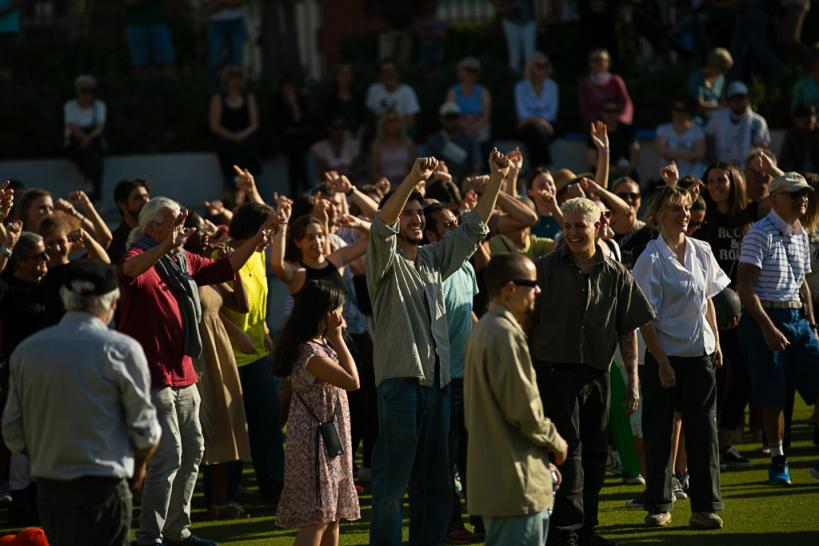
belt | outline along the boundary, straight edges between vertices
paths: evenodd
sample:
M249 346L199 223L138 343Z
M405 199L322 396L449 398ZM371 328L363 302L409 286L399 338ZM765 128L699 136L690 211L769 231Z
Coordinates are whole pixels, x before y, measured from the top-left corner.
M780 309L801 309L803 306L802 302L798 300L787 301L783 301L761 300L760 303L763 308Z

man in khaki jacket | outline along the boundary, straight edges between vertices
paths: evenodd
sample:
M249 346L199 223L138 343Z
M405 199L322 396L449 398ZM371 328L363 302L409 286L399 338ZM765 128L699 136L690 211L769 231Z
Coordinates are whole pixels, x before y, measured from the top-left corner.
M549 461L548 452L553 453L557 465L566 459L567 444L544 413L522 323L528 313L532 311L538 291L535 266L529 258L520 254L505 254L493 257L486 269L487 283L492 298L489 310L473 329L466 348L464 389L465 419L469 435L467 458L467 506L469 513L483 516L486 529L486 545L543 546L548 533L549 513L553 503L552 472L557 470Z

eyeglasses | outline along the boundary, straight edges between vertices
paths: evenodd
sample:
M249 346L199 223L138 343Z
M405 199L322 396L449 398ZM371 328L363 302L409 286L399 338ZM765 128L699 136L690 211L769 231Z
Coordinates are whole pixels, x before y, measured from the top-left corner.
M522 286L526 287L533 288L537 286L537 280L525 279L513 279L509 281L518 286Z
M789 197L793 200L800 200L805 198L809 198L811 191L806 189L798 192L792 192L788 193Z
M623 192L621 193L616 193L616 195L622 199L627 201L631 200L633 201L638 199L641 197L640 193L636 192Z

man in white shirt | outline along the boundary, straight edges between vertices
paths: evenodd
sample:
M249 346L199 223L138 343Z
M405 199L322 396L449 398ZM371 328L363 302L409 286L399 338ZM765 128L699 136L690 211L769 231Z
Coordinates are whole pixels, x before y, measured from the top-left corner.
M135 490L139 490L145 475L145 464L156 449L161 431L149 393L150 379L144 351L136 340L105 327L113 317L119 295L118 282L114 269L96 260L80 260L68 266L60 294L67 312L59 324L33 335L20 344L11 357L8 401L3 415L3 438L12 452L27 453L31 459L31 472L38 484L38 510L49 541L54 546L84 544L92 537L95 543L129 545L132 503L127 480L133 477Z
M713 151L714 159L721 162L734 163L743 167L750 150L754 147L766 148L770 145L771 139L766 120L751 109L748 89L746 85L739 81L734 81L728 86L727 99L728 106L713 113L705 128L706 135Z
M737 287L744 311L739 327L739 333L745 352L752 385L752 403L763 407L763 425L771 452L771 465L769 469L769 483L775 485L790 485L789 467L783 451L784 425L783 411L788 383L794 385L808 404L819 402L819 344L816 321L806 274L811 272L808 236L798 219L805 214L812 188L799 173L789 172L775 178L769 186L772 211L753 225L742 241ZM819 462L810 470L813 477L819 479ZM815 418L819 424L819 413Z
M405 84L400 83L397 65L390 58L380 61L379 68L379 82L372 83L367 91L366 106L370 112L376 119L389 110L395 111L401 115L405 126L411 131L415 126L415 115L421 110L416 94L412 88Z

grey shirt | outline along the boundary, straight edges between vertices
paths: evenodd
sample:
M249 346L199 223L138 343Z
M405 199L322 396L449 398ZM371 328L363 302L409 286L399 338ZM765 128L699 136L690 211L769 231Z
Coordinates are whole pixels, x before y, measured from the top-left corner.
M27 452L31 460L33 478L69 480L85 476L130 478L134 470L134 449L144 449L158 443L161 431L150 396L150 377L144 352L136 340L108 328L97 318L88 313L68 312L58 324L31 336L17 347L10 359L9 393L3 416L3 438L12 452Z
M376 385L389 378L417 378L422 386L432 386L434 381L436 356L440 366L439 386L443 387L450 382L448 328L445 309L442 282L459 269L474 252L488 232L487 227L473 211L465 215L461 226L436 243L419 247L415 261L408 259L397 244L398 220L388 227L377 215L372 224L366 260L367 287L371 298L376 329L374 340L374 362Z
M536 262L538 283L541 290L535 313L535 323L530 334L531 353L536 366L547 364L583 364L602 371L608 371L619 338L655 319L655 313L629 271L621 264L598 251L599 259L589 274L584 273L573 261L566 245L561 245L558 250Z

